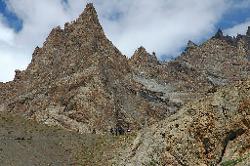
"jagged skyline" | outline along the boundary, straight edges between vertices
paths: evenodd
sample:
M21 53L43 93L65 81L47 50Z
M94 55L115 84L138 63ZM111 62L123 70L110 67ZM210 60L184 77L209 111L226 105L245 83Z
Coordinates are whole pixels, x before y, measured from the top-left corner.
M202 1L192 0L184 2L180 1L168 2L159 0L158 2L148 0L146 1L136 1L132 3L131 1L121 2L116 1L102 2L97 0L93 2L97 9L100 20L108 37L123 53L130 57L139 46L143 46L150 52L155 51L158 58L165 59L169 56L178 56L189 39L197 43L201 42L210 37L215 33L218 27L222 27L222 29L226 29L225 33L236 34L245 32L247 28L249 14L245 11L248 11L250 5L248 1L243 0L235 2L234 0L212 1ZM1 49L0 54L1 58L0 67L1 72L0 81L7 81L13 79L15 69L25 69L31 59L31 55L36 45L41 46L46 37L53 27L59 25L63 26L65 22L74 20L82 11L86 3L85 0L74 1L70 0L66 1L61 0L36 2L27 0L11 0L7 1L0 1L1 22L0 25L0 45Z

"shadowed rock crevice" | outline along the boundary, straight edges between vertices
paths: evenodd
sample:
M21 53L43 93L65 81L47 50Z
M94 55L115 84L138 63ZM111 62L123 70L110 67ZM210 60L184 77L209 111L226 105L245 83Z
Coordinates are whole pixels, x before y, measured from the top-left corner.
M245 132L245 130L243 129L238 129L235 131L229 131L229 132L224 140L222 144L223 146L221 155L218 162L219 163L221 162L226 150L229 143L229 142L234 140L238 138L236 137L238 137L244 134Z

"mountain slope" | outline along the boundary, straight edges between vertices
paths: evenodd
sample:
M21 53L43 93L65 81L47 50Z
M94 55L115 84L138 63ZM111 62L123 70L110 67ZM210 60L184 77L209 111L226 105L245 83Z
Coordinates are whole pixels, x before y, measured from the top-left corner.
M132 73L126 57L119 52L106 37L98 20L96 12L92 4L88 4L86 8L79 18L71 23L66 23L64 29L54 28L45 42L42 48L36 48L31 62L27 69L23 71L16 71L16 75L15 80L4 85L1 94L1 102L5 110L21 113L40 122L52 125L59 125L69 129L76 130L80 132L107 132L111 129L117 130L119 127L122 132L130 128L135 130L140 128L149 116L149 124L170 114L168 110L168 100L162 99L152 92L144 88L132 79Z
M152 124L177 112L187 102L205 95L217 87L244 79L249 78L249 70L248 49L249 43L248 36L240 36L235 39L217 35L200 46L189 44L186 52L175 60L166 63L158 62L154 52L152 56L142 47L137 50L132 58L128 59L120 53L106 37L99 22L97 14L92 4L88 4L78 19L70 23L66 23L64 29L54 28L46 40L42 48L36 48L31 62L27 69L23 71L17 71L14 81L0 85L1 90L0 95L1 107L8 111L17 112L43 123L62 126L82 132L107 132L111 129L132 130L140 129L145 123Z
M235 161L238 159L242 159L242 161L238 161L238 165L248 165L250 160L249 156L250 152L249 145L249 128L250 120L249 116L250 102L249 98L250 94L250 81L244 81L236 84L224 87L220 89L216 92L204 98L191 102L183 107L179 112L164 120L140 131L134 142L133 146L129 146L124 152L120 159L120 165L189 165L217 165L220 163L225 163L229 160Z

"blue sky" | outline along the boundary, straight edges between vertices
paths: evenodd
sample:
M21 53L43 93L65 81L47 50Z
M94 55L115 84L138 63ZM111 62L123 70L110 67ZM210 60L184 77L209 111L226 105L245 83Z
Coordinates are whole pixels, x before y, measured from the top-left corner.
M241 23L243 23L249 20L250 18L250 7L247 7L247 6L243 8L233 8L227 12L223 15L222 19L220 19L217 25L217 27L224 29L230 28ZM250 0L249 1L250 3Z
M226 12L216 26L219 28L224 29L230 28L234 26L244 22L250 19L250 7L246 7L244 8L237 8L231 9L231 11ZM9 27L13 28L16 32L20 31L22 28L23 23L21 18L20 18L13 12L7 8L6 4L6 0L0 0L0 12L4 17ZM112 20L116 20L120 17L118 16L122 13L115 13L109 17ZM67 0L62 0L66 3L69 1ZM240 1L242 0L238 0Z
M138 47L143 46L150 52L156 52L159 59L174 57L178 56L185 46L188 40L200 43L209 38L220 28L224 30L225 34L235 35L238 33L245 33L250 22L250 0L177 0L173 1L159 0L111 0L107 1L99 0L0 0L0 81L7 81L13 79L15 69L25 69L31 59L32 52L37 45L41 47L52 28L59 25L63 27L64 23L76 19L83 10L87 2L93 2L97 10L101 24L103 25L105 32L110 40L129 58Z
M3 16L4 17L6 22L8 26L12 28L17 32L21 30L22 28L22 23L23 25L22 19L18 18L18 16L7 8L5 1L6 0L0 0L0 12Z

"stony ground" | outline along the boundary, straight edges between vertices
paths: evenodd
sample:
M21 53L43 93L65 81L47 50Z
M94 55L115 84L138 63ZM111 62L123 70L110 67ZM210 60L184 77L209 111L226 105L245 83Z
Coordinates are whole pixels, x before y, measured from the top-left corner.
M43 166L47 165L54 166L64 166L93 165L112 165L111 161L119 144L121 146L129 143L131 139L132 135L122 136L117 137L109 135L110 136L91 134L80 134L56 127L51 127L39 124L33 121L25 120L20 116L16 115L15 116L4 113L0 113L0 120L0 165L11 166Z

